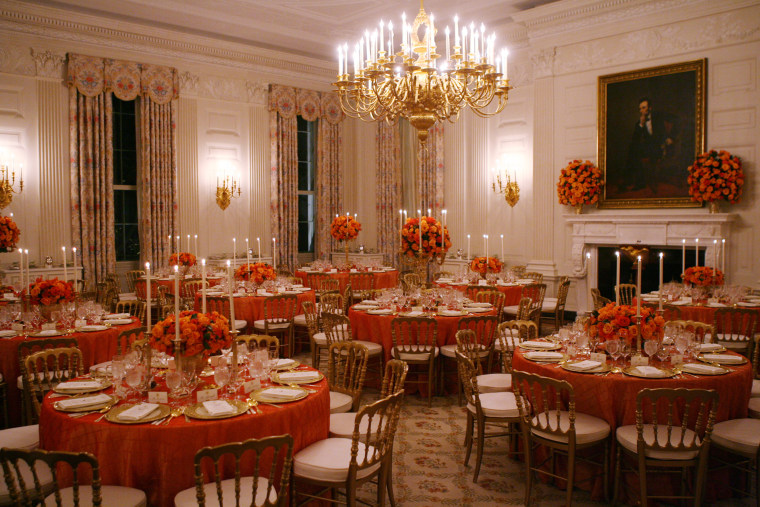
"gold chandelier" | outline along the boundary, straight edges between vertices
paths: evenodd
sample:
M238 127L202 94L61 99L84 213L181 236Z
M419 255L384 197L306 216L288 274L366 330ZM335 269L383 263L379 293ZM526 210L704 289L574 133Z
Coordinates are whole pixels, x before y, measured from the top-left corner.
M385 120L392 123L400 117L406 118L417 131L420 142L424 145L428 135L428 129L440 120L455 121L461 109L468 106L480 117L492 116L502 111L508 100L509 83L507 71L507 52L504 48L497 57L494 49L495 35L486 36L483 24L478 30L473 23L459 30L458 17L454 18L454 43L451 47L449 26L445 31L446 60L439 66L437 60L443 56L437 53L436 32L433 15L428 16L420 0L420 10L411 26L406 23L406 17L402 15L402 33L399 51L394 53L393 25L389 21L387 28L382 21L378 29L371 34L367 31L353 50L353 77L348 72L348 45L339 46L339 69L336 83L342 108L347 115L369 121ZM421 26L426 26L422 40L418 33ZM496 98L498 105L489 107ZM389 36L385 39L385 27Z
M12 157L10 164L7 160L3 161L0 161L0 210L12 204L13 194L20 194L23 190L23 165L20 166L20 177L18 190L14 190L15 180L15 163Z

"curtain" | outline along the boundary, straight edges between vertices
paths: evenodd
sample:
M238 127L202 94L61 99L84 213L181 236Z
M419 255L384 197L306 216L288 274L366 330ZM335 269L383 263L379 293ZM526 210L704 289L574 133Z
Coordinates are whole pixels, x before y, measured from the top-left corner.
M394 266L398 266L398 252L400 248L400 220L398 211L401 207L401 178L400 155L400 138L397 124L390 125L382 121L377 123L376 142L377 160L376 183L377 198L376 202L378 237L378 249Z
M141 98L141 143L142 197L140 237L142 260L160 266L166 264L168 255L164 238L175 232L177 221L176 176L176 105L173 101L178 97L178 74L174 68L73 54L68 54L67 82L70 92L70 166L73 239L82 254L83 277L91 283L103 280L107 274L115 272L115 248L113 194L112 94L125 101Z
M427 209L431 209L432 215L441 220L441 211L444 207L444 148L443 144L444 128L442 123L438 122L430 129L426 148L422 148L417 141L417 147L420 161L418 175L420 183L420 191L419 200L423 207L423 213L427 215Z
M341 156L342 144L342 120L344 116L337 93L323 93L321 98L322 118L319 124L318 143L318 155L317 188L319 192L317 203L317 241L316 248L317 258L324 259L329 259L331 252L339 250L338 241L333 238L330 233L330 228L333 218L336 214L343 213Z

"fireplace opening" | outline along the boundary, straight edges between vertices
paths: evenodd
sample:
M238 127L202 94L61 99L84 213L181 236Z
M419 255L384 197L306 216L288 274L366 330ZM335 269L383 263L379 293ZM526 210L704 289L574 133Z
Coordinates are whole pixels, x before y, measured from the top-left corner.
M635 245L631 246L611 247L599 246L597 258L598 288L603 296L615 302L616 259L615 250L621 250L620 284L628 283L635 284L637 279L636 266L636 255L642 255L642 292L645 293L657 290L659 283L659 253L663 251L663 283L675 282L680 283L682 271L682 248L676 247L644 246ZM695 251L693 247L686 250L686 267L695 266ZM705 262L705 248L699 248L699 265L703 266Z

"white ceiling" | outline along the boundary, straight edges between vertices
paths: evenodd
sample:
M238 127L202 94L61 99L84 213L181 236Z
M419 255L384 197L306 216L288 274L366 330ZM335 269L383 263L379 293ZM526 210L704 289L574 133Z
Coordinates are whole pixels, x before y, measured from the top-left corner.
M373 29L381 19L400 25L402 12L406 12L407 19L413 19L419 9L419 0L96 0L29 0L27 2L90 14L224 40L326 60L336 60L336 48L339 43L357 41L365 29ZM556 1L552 0L427 0L426 12L435 14L437 28L442 31L446 24L453 25L454 14L459 15L460 23L481 22L486 23L486 31L497 31L497 40L504 42L504 35L499 36L499 29L509 25L513 13Z

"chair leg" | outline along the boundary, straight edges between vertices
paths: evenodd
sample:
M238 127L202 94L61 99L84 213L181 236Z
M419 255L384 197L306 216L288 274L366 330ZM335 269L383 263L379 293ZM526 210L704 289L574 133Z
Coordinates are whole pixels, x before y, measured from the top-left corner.
M572 497L574 485L575 461L575 449L571 449L568 453L568 475L567 479L566 500L566 506L570 507L572 502Z
M472 448L473 434L474 421L471 411L467 410L467 424L465 436L465 440L464 445L466 449L466 454L464 462L465 466L467 466L470 458Z
M531 470L532 464L532 451L530 437L524 429L523 431L525 455L525 468L526 472L525 483L525 497L524 506L529 507L530 505L532 483L533 479Z
M611 505L615 505L618 495L619 483L621 472L621 449L619 443L616 454L616 462L614 479L613 488L613 495L611 499Z
M477 483L477 479L478 477L483 455L485 422L484 418L478 418L477 423L477 444L476 465L473 479L473 483Z
M388 465L388 470L386 476L386 481L385 486L387 489L387 496L391 507L395 507L396 505L394 493L393 488L393 472L392 474L393 466L393 447L392 443L389 450Z
M640 456L636 456L639 464L638 468L640 488L640 495L641 507L647 507L647 494L646 473L646 469L644 461L644 457Z

